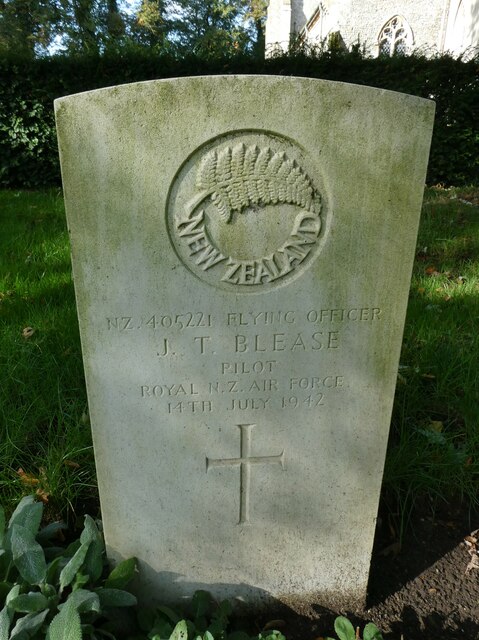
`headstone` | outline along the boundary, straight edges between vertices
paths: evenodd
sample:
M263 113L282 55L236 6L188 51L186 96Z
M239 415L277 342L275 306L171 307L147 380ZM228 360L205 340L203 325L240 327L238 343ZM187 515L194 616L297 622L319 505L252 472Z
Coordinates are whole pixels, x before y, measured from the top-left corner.
M433 102L384 90L310 79L259 76L186 78L125 85L62 98L55 104L79 318L105 535L112 559L136 556L140 561L140 595L146 600L175 601L203 588L217 596L242 599L249 603L313 599L324 604L353 606L364 601L434 112Z

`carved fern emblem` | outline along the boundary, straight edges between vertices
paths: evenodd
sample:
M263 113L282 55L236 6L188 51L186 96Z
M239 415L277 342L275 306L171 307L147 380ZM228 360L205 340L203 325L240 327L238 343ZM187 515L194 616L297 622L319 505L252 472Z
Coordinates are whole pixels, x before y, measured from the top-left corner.
M199 165L196 178L196 185L200 192L195 199L194 206L208 197L212 199L222 219L227 223L231 222L234 211L240 213L251 204L264 205L282 203L292 204L319 215L321 208L321 197L315 189L310 178L294 160L289 159L284 152L273 152L270 147L260 148L256 145L245 146L243 142L232 146L228 146L219 151L211 150L202 159Z

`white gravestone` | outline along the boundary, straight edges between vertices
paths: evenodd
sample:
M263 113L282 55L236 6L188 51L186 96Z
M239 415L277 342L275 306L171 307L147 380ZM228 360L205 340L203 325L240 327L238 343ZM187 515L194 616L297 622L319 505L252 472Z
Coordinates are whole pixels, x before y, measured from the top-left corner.
M79 317L105 535L112 559L136 556L140 559L140 594L147 600L175 601L200 588L255 604L276 598L352 606L364 601L434 110L431 101L372 88L308 79L259 76L186 78L125 85L62 98L55 103Z

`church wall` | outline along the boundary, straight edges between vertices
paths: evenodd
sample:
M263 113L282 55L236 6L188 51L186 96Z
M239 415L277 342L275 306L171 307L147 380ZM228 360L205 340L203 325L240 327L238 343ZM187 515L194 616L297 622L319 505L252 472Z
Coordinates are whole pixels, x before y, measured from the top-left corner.
M442 47L444 8L447 0L385 0L378 2L371 0L333 0L326 4L320 34L318 24L309 32L309 39L319 41L325 38L329 32L340 31L345 44L350 48L354 44L366 45L367 50L373 54L377 53L378 36L381 30L390 19L397 15L401 16L406 19L413 33L413 48L434 48L439 51Z
M360 0L351 0L351 6L347 18L338 26L344 39L349 46L354 43L365 44L372 54L377 52L378 35L383 26L396 14L406 19L412 31L414 40L413 48L432 48L441 49L442 29L445 0L384 0L379 2Z
M412 32L412 41L410 49L433 53L448 50L456 54L460 53L467 47L479 45L479 0L383 0L379 2L375 0L270 0L268 11L266 41L267 47L276 42L281 42L283 50L287 49L290 38L302 33L306 40L312 44L327 43L328 35L339 31L345 44L349 48L355 44L364 45L369 54L378 55L378 37L382 29L390 19L397 15L405 19ZM313 24L307 24L319 5L320 14ZM290 16L286 18L286 7L291 11Z

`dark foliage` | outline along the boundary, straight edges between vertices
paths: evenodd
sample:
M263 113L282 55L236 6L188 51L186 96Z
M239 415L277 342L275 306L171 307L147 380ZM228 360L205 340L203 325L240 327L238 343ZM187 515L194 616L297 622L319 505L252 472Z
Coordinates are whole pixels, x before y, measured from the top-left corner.
M0 186L29 188L60 183L53 113L53 100L61 96L107 86L151 79L214 74L270 74L319 78L368 85L434 99L436 103L436 118L427 183L461 184L478 182L479 175L479 57L466 62L446 56L429 58L422 56L365 58L358 52L324 51L314 55L298 52L262 60L252 55L242 55L212 58L153 54L144 48L126 51L78 57L57 56L39 59L0 58Z

